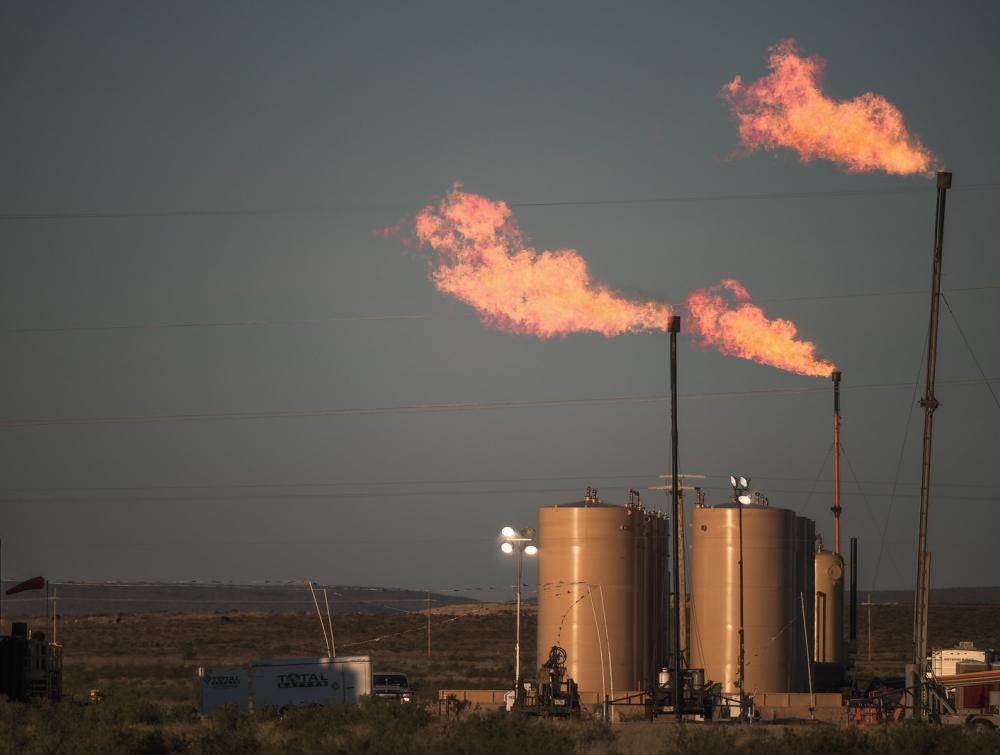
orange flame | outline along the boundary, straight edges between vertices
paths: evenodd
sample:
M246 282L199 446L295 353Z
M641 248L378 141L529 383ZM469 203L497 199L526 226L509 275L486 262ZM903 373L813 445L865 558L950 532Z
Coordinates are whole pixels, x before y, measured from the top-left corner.
M746 86L739 75L723 87L722 96L729 104L738 123L741 142L747 150L787 147L796 151L804 164L818 158L832 161L851 173L881 170L891 174L932 174L936 159L920 140L907 131L900 111L883 97L869 92L848 101L837 101L825 95L820 84L825 61L818 56L803 57L799 54L794 40L787 39L770 48L769 62L770 74Z
M666 331L673 311L667 303L651 300L631 300L591 279L585 261L572 249L539 252L526 246L507 203L464 192L457 182L451 192L436 205L428 205L416 215L414 226L416 240L437 252L430 275L438 289L476 308L485 324L510 332L533 335L545 339L574 332L597 332L609 337L629 332ZM693 292L686 300L696 340L727 355L737 356L804 375L827 376L835 365L815 358L815 344L796 339L796 325L783 319L768 320L760 309L751 303L746 289L735 280L723 280L718 286ZM729 307L721 291L728 290L738 307Z
M585 261L572 249L539 252L526 245L507 204L462 191L459 183L437 206L428 205L416 216L415 231L418 241L433 248L438 255L430 274L437 288L476 308L484 323L503 330L546 338L582 331L597 332L609 337L628 332L667 329L672 309L665 303L629 299L591 278Z
M701 340L703 346L710 346L725 354L744 358L802 375L813 376L828 376L835 368L833 363L818 359L815 355L816 346L812 342L796 340L797 328L792 322L781 319L769 320L759 307L751 303L749 293L738 281L728 279L711 288L696 290L687 297L687 306L693 321L694 332ZM723 295L724 290L731 293L733 305L729 304Z

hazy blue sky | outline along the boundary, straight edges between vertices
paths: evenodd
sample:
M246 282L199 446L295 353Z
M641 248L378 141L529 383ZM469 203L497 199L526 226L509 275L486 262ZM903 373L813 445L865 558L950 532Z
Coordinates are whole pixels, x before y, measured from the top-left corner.
M788 317L844 370L844 528L861 539L863 589L912 586L922 414L915 409L902 447L928 323L929 288L935 188L925 179L845 174L823 162L803 166L788 153L730 159L738 137L718 90L737 73L751 80L765 74L767 47L788 36L828 60L827 92L843 99L871 90L887 97L956 177L949 203L944 266L949 302L986 375L1000 377L997 102L1000 12L996 3L485 3L7 2L0 9L0 342L7 359L0 381L0 524L5 575L103 579L313 579L340 583L442 588L509 585L511 566L496 549L495 533L503 524L534 525L537 506L579 498L587 484L615 503L632 487L645 489L670 467L665 401L616 401L437 412L394 410L430 403L498 403L661 396L667 392L667 336L573 336L546 342L485 329L468 309L433 290L424 256L370 232L412 214L461 179L470 191L513 202L834 192L834 196L515 208L522 230L538 248L575 247L600 279L621 290L679 302L690 289L737 277L772 317ZM812 515L831 539L830 381L800 377L693 347L681 337L681 394L793 390L803 393L681 399L681 467L708 476L709 502L722 502L729 473L747 474L772 503ZM950 313L942 310L931 522L934 586L995 584L1000 410L985 384L952 382L980 376ZM207 413L300 412L307 417L205 419ZM144 216L24 219L24 214L122 213ZM386 412L316 414L316 410L378 409Z

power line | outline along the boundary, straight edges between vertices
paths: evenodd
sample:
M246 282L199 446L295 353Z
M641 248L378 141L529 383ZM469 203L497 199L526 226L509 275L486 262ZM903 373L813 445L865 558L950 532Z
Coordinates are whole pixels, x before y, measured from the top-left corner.
M80 210L76 211L53 210L10 212L0 213L0 222L23 221L104 220L135 219L165 219L211 217L242 217L321 214L358 214L372 212L409 212L413 206L373 205L327 205L243 208L205 208ZM882 196L895 195L924 195L927 190L922 186L901 186L892 188L827 191L797 191L760 193L698 194L600 199L526 201L508 202L508 206L520 208L616 206L637 205L655 205L680 203L751 201L766 201L792 199L824 199L840 197ZM1000 183L988 182L957 187L952 191L991 191L1000 189Z
M69 325L49 327L39 326L14 327L2 329L0 333L13 334L90 332L98 331L131 331L138 330L215 328L219 329L263 327L317 327L352 322L385 321L410 321L475 316L471 314L456 315L448 314L379 314L375 313L314 319L274 320L255 319L220 321L201 321L96 325ZM999 284L993 288L1000 288Z
M915 407L920 375L923 365L928 343L925 337L916 373L912 385L912 392L894 477L889 504L886 513L885 522L881 532L879 549L874 571L871 587L876 587L886 543L886 537L890 521L901 471L913 413Z
M530 409L593 406L615 404L659 403L668 400L665 394L571 399L523 400L488 402L439 403L357 408L331 408L300 410L266 410L149 415L105 415L101 416L12 418L0 419L0 429L14 429L34 427L115 424L137 424L179 422L367 416L438 413L458 413L515 409ZM682 399L689 400L790 396L801 396L829 392L826 387L813 387L693 393L680 394ZM892 390L911 387L911 383L873 383L852 386L844 391ZM948 385L977 385L984 382L984 378L952 378L938 381ZM1000 377L989 377L986 382L998 381Z
M303 501L318 500L327 501L344 500L348 501L411 498L433 498L437 499L516 495L571 495L580 491L577 486L555 487L456 489L387 492L383 491L302 493L288 492L261 493L178 495L148 495L120 498L72 496L10 496L0 497L0 503L15 504L74 503L126 504L131 505L168 502L181 503L221 502L228 501L244 502L255 501ZM935 499L969 502L991 502L1000 503L1000 499L992 495L979 496L966 494L935 494ZM809 495L813 490L798 488L783 488L767 487L768 494ZM705 491L731 492L731 488L724 485L702 487ZM867 497L896 498L904 497L896 493L868 493ZM862 494L845 492L841 495L850 497ZM467 501L457 501L459 505L468 506ZM914 498L915 492L905 497ZM383 542L386 538L379 538L377 542Z
M975 353L950 304L947 297L942 292L942 298L970 355L976 367L980 374L985 377L985 374L980 362ZM993 399L995 405L1000 409L1000 400L989 381L986 382L987 387Z
M847 453L846 446L842 446L842 450L850 472L858 491L864 502L867 513L877 531L879 523L872 509L869 497L864 491L852 463L851 459ZM889 552L889 560L895 570L898 579L902 582L903 578L902 573L891 552ZM893 499L894 494L890 494L890 506Z
M188 491L219 490L297 489L342 488L414 487L432 485L445 485L449 486L572 481L587 482L615 480L640 480L644 478L659 479L659 472L646 471L629 474L613 473L603 474L597 472L575 475L449 479L363 480L344 480L329 482L237 482L194 484L160 484L89 486L4 487L0 489L7 493L104 493L138 492L184 490ZM833 478L822 478L822 469L818 477L783 476L760 474L753 475L755 480L773 480L799 482L812 482L811 492L815 493L820 482L829 483ZM995 484L987 482L978 483L974 482L940 481L938 485L948 487L976 488L994 490ZM895 481L863 480L864 485L896 485ZM708 474L709 479L728 480L728 473L717 472ZM829 448L823 463L824 469L833 448ZM919 483L902 483L917 487Z
M436 320L449 319L468 319L478 317L474 312L457 313L367 314L336 316L325 318L274 320L262 319L190 321L151 323L133 323L98 325L19 326L0 329L0 333L9 335L102 332L121 332L151 330L231 329L240 328L301 327L322 327L345 323ZM761 304L787 302L830 301L863 298L881 298L889 296L925 295L930 291L919 289L894 290L763 298L755 299L755 303ZM948 289L948 293L962 293L993 290L1000 290L1000 283Z
M831 455L833 450L834 445L831 441L826 453L811 487L805 503L803 507L803 513L809 510L813 496L816 491L822 475L825 470L827 462Z

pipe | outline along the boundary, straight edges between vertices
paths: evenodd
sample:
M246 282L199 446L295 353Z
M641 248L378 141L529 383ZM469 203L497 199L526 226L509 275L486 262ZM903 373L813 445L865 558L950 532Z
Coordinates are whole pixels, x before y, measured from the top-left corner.
M745 675L745 637L744 614L744 569L743 536L743 505L738 496L733 496L737 498L738 516L739 552L739 628L738 632L739 638L738 668L739 680L739 693L740 721L744 722L746 718Z
M857 580L858 558L858 540L855 536L850 539L850 606L849 610L850 620L850 629L849 638L852 643L856 640L857 634Z
M927 371L925 393L919 404L925 410L921 473L918 546L917 551L917 582L914 600L914 619L913 662L921 673L925 661L927 649L927 629L929 589L929 555L927 551L927 531L933 422L933 415L939 404L934 394L935 383L944 227L947 190L952 187L952 173L942 171L937 173L937 198L931 300L927 360ZM915 705L915 717L921 718L919 695Z
M614 689L613 670L611 644L608 628L606 608L603 591L603 585L597 584L601 598L601 603L608 659L608 670L609 682L611 689L611 694L614 698Z
M834 387L834 410L833 414L834 424L834 505L831 509L834 515L834 552L839 555L841 551L840 540L840 517L841 513L840 492L840 385L842 373L834 370L831 375Z
M674 563L673 575L674 609L674 662L672 692L674 712L678 721L682 720L682 707L681 660L680 656L682 607L680 581L680 555L681 549L679 504L680 506L678 468L677 381L677 336L680 331L681 317L673 316L670 323L670 368L671 414L672 482L673 537Z
M307 583L312 597L319 621L320 621L323 634L324 643L327 651L327 657L331 657L332 655L325 623L319 606L317 597L314 590L313 582L310 579Z
M682 665L686 668L690 668L689 658L687 654L689 641L688 636L689 632L687 618L687 579L686 548L684 514L683 488L679 493L678 519L677 523L679 546L677 553L678 574L677 579L680 589L680 620L678 652L680 653Z
M336 657L335 642L332 622L332 618L328 596L327 588L324 587L323 591L329 629L331 652L332 657Z
M808 684L810 696L810 717L815 719L815 712L816 702L813 684L813 678L812 659L809 652L808 642L809 638L804 601L804 593L800 591L799 594L806 653Z
M598 622L593 592L594 585L588 583L588 601L591 606L594 623L598 644L598 654L601 661L602 689L602 695L603 699L607 700L606 673L604 663L604 653L600 630L600 626Z

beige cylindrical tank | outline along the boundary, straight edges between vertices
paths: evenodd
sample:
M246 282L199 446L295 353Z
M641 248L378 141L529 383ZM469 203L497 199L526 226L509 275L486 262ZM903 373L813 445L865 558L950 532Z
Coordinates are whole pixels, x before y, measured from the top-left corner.
M843 595L844 563L841 555L828 551L822 550L815 553L815 661L819 663L831 663L844 664L843 622Z
M806 661L795 657L794 631L802 622L796 620L797 606L794 595L797 577L795 557L797 533L795 513L771 506L744 505L743 509L745 689L747 693L800 691L804 677L800 666ZM706 680L721 683L723 693L738 694L740 585L739 574L739 507L730 504L715 507L695 508L692 515L691 556L691 667L704 669Z
M636 553L643 515L642 509L586 501L539 508L538 573L539 582L537 647L539 663L545 660L553 644L566 649L568 676L574 679L581 691L604 693L635 690L642 675L636 667L643 651L636 648L637 587L638 567Z

